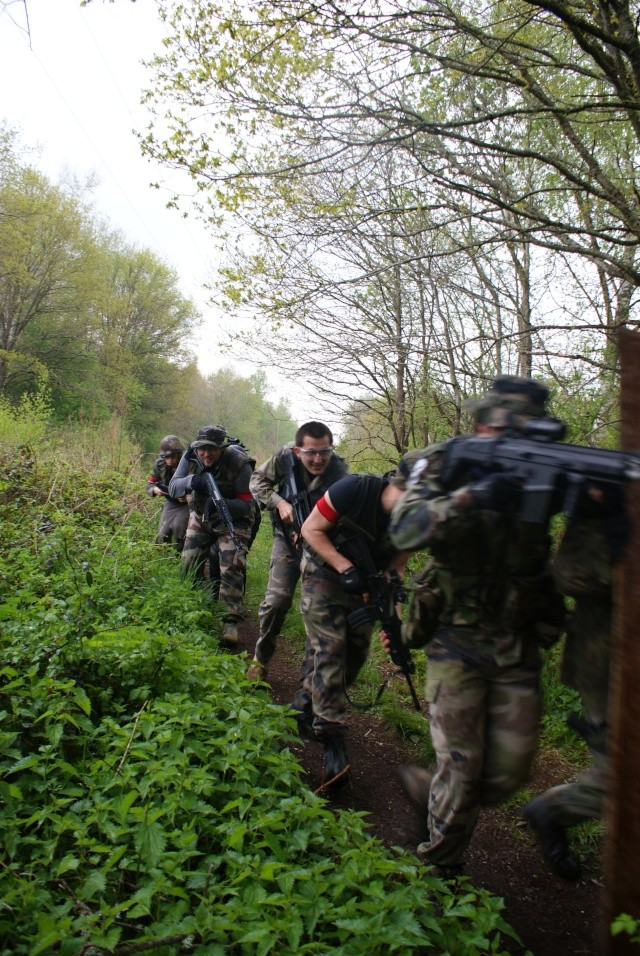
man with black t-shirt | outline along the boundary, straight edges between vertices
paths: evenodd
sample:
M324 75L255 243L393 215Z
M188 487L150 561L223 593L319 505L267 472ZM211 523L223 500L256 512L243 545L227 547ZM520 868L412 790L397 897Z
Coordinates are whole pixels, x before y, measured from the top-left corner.
M364 605L367 584L363 562L363 548L378 570L403 572L405 557L390 544L387 531L390 511L403 492L389 484L387 478L373 475L348 475L337 482L321 497L301 529L305 545L301 566L302 580L301 608L307 637L302 676L302 687L292 704L302 728L324 744L324 765L321 789L346 781L349 765L344 738L346 727L346 687L353 683L368 656L373 624L368 622L356 628L349 627L347 616Z

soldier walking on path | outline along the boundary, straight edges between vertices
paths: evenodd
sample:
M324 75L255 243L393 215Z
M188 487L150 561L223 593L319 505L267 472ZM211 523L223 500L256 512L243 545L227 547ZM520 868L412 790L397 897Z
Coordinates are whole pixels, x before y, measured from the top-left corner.
M275 652L277 639L292 603L300 572L300 564L302 553L301 524L308 516L317 501L332 484L347 473L348 465L333 451L333 437L329 428L321 422L311 421L299 427L294 441L285 445L253 472L250 483L250 490L261 506L270 512L273 526L273 541L266 594L259 608L259 636L247 675L250 680L266 680L268 663Z
M174 498L169 495L169 485L185 448L178 437L174 435L167 435L160 442L160 455L155 462L147 483L147 494L162 497L164 501L158 532L156 538L156 543L172 543L178 552L182 551L189 515L186 497Z
M169 486L169 493L174 496L189 495L190 514L182 556L183 572L202 577L204 564L209 554L212 543L217 542L220 567L219 599L224 605L223 643L233 647L238 644L237 624L241 620L245 586L246 558L255 517L255 505L249 489L250 478L255 463L240 444L229 438L223 426L203 426L181 460ZM222 498L218 505L212 495L209 475L213 478Z
M401 768L401 781L410 800L426 819L430 839L418 846L418 854L445 876L461 873L464 856L482 807L499 804L527 780L536 746L540 711L540 648L559 639L564 619L564 603L554 586L549 567L550 541L547 526L518 520L519 484L508 472L462 474L455 490L444 490L438 480L447 442L432 446L413 466L406 494L394 509L389 533L395 548L411 551L428 548L433 558L423 578L422 631L412 644L427 643L427 696L431 737L436 754L435 773L419 767ZM548 389L534 380L505 376L498 378L484 398L471 404L477 437L495 438L508 429L517 437L527 420L544 416Z
M356 626L347 619L365 605L369 586L368 571L370 564L377 572L402 573L406 556L398 553L389 540L388 527L391 509L402 493L384 477L359 474L346 476L331 487L318 502L301 529L305 544L301 568L302 574L301 608L306 630L305 659L302 668L302 688L291 705L296 714L302 732L322 742L325 751L321 790L346 782L349 764L344 736L346 729L347 687L354 682L368 656L373 625L370 619Z

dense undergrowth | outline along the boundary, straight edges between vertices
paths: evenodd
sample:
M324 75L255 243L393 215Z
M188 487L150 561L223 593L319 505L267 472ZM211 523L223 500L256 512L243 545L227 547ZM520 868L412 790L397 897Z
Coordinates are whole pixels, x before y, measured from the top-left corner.
M67 435L58 442L34 430L29 448L3 438L0 420L0 532L4 545L0 563L0 799L0 824L5 838L0 864L0 954L79 953L319 954L406 953L500 953L510 930L501 917L501 901L465 882L454 887L426 874L409 855L391 853L372 837L358 813L336 813L303 785L300 768L286 744L293 731L282 710L245 681L246 660L221 652L216 637L220 620L203 593L180 578L175 554L168 547L152 545L158 511L143 500L134 451L103 435L95 447L106 455L89 455Z

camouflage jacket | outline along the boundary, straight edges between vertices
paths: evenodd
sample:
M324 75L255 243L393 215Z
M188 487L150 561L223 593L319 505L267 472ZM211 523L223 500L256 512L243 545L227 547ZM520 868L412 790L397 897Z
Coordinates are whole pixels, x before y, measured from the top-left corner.
M555 589L549 567L550 539L546 527L518 521L513 513L502 514L465 506L464 487L478 476L472 475L453 493L444 493L438 480L445 442L419 452L406 483L408 491L394 508L389 530L392 543L398 550L409 551L428 549L432 557L428 570L428 577L434 592L438 593L438 635L504 665L537 658L537 644L548 645L559 638L564 620L564 602Z
M149 495L154 496L154 487L158 485L163 486L163 490L167 493L169 484L176 470L168 467L164 458L160 457L155 460L152 472L148 479L146 491ZM186 496L179 499L170 498L175 503L187 505Z
M330 486L348 473L348 465L342 458L334 453L326 469L321 475L313 476L293 453L294 442L291 442L282 447L271 457L255 469L251 477L250 490L261 506L272 512L272 517L279 501L283 499L289 500L289 490L287 486L287 477L288 471L287 462L288 456L293 456L294 475L299 492L309 491L312 507Z

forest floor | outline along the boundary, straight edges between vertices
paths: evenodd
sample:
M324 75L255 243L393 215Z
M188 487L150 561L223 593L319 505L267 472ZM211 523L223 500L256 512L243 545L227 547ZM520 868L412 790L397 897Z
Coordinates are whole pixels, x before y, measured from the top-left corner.
M602 882L601 855L595 852L583 864L583 878L574 885L556 877L547 867L528 828L520 816L518 806L483 811L465 860L465 873L476 887L484 888L504 900L504 916L520 937L522 944L509 943L509 952L513 954L531 953L535 956L597 956L603 951L599 899ZM351 766L349 783L328 801L335 807L365 812L372 833L388 846L398 846L412 852L425 837L418 819L399 786L395 770L399 765L418 762L408 745L373 712L362 713L350 709L347 745ZM268 668L272 699L278 704L289 704L299 683L300 655L281 637L277 651ZM571 769L542 754L537 759L529 786L536 792L570 779ZM313 789L319 787L322 768L322 746L301 739L294 749ZM241 650L252 656L257 636L256 619L248 619L240 627Z

